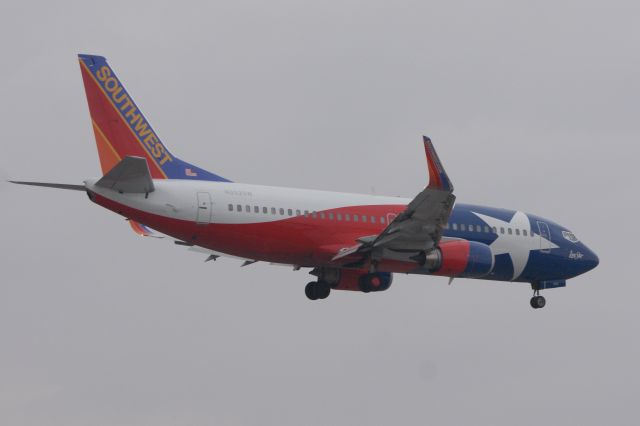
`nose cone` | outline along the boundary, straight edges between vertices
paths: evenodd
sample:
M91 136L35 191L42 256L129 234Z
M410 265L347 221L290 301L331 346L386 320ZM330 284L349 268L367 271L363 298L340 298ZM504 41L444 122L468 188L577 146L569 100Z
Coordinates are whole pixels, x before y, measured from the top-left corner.
M592 250L585 246L584 245L584 250L585 254L582 260L583 270L583 274L595 268L599 265L599 259L597 255Z

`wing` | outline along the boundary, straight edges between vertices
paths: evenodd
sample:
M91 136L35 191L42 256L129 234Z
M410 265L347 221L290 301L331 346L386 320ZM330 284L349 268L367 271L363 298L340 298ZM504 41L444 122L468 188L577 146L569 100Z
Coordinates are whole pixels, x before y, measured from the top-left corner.
M342 249L332 260L353 261L353 266L364 263L368 258L373 261L388 259L423 263L426 253L436 247L442 237L443 229L447 222L455 200L453 193L453 186L442 165L429 137L424 137L424 144L427 160L429 175L429 185L409 203L406 209L393 220L379 235L362 237L355 246Z

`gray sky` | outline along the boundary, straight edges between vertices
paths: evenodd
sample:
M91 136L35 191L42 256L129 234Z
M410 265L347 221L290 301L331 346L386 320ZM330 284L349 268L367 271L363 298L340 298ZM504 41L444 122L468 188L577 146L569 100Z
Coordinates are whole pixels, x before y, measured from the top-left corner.
M547 291L547 308L535 312L528 305L530 290L526 285L457 279L449 288L442 277L397 276L389 292L377 294L334 293L326 301L313 303L304 297L307 272L258 264L241 269L234 260L203 263L204 257L163 242L135 237L122 218L94 205L79 193L0 185L2 207L0 258L0 423L16 425L263 424L285 425L420 424L637 424L639 373L637 254L637 193L640 7L635 1L581 1L391 2L346 0L315 2L284 1L174 2L1 2L0 7L1 177L77 183L100 172L76 55L80 52L105 55L173 154L235 181L413 197L428 180L420 135L430 134L462 201L520 209L566 224L601 257L600 267L560 289Z

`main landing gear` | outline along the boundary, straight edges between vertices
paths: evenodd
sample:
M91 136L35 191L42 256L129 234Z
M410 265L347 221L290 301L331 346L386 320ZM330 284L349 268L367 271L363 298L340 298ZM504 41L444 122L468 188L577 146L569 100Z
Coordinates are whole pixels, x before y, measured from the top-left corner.
M311 300L325 299L329 296L331 289L330 285L323 281L312 281L307 284L305 288L305 293L307 297Z
M388 272L377 272L363 273L363 271L353 270L342 270L338 268L319 267L314 269L309 273L318 277L317 281L313 281L308 283L305 288L305 293L308 299L313 300L324 299L328 297L332 289L344 291L360 291L366 293L383 291L388 289L392 282L392 274Z
M543 308L546 304L546 299L542 296L539 294L540 290L535 288L534 289L534 296L530 299L530 304L532 308L537 309Z

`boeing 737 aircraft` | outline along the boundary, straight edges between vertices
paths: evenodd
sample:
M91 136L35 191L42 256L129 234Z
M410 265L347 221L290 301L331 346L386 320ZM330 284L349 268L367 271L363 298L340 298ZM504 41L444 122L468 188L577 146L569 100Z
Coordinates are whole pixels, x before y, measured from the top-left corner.
M536 309L546 306L540 290L566 286L566 281L598 266L598 257L567 228L542 217L518 211L455 202L454 189L429 138L424 139L429 178L428 186L412 199L276 187L238 183L178 159L167 149L104 58L92 55L78 55L103 177L85 180L83 185L12 181L21 184L85 191L91 201L128 219L133 230L144 236L169 236L179 245L208 254L207 261L223 256L241 257L245 265L262 262L290 265L296 270L307 267L316 278L305 286L306 296L312 300L327 298L332 290L347 290L367 293L387 290L391 286L393 273L436 275L453 278L471 278L531 284L533 291L530 305Z

